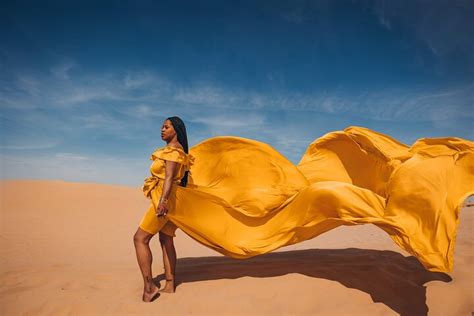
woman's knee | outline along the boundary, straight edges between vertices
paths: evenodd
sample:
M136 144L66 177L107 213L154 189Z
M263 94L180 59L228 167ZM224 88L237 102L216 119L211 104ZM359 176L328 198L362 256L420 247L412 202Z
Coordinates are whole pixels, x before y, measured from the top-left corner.
M152 235L144 231L139 228L136 232L133 237L133 240L135 244L140 243L148 244L150 242Z

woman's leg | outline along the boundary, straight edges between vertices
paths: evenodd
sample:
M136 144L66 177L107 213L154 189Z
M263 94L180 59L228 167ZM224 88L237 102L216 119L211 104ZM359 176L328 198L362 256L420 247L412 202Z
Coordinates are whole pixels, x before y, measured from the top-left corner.
M175 277L176 259L176 252L173 241L173 237L160 232L159 235L160 242L163 254L163 261L165 272L166 283L164 288L159 291L161 292L174 293L175 289L174 282Z
M137 260L143 277L144 283L144 291L142 299L146 302L151 302L157 295L159 288L153 283L152 274L152 254L149 245L150 240L154 235L148 233L140 228L138 228L134 236L134 243L136 251Z

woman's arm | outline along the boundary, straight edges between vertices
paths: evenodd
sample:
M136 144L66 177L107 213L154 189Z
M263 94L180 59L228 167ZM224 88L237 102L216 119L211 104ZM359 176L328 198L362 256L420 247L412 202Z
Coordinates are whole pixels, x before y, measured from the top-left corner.
M168 211L167 204L168 199L171 192L174 176L176 172L178 163L173 161L166 160L165 163L165 179L164 181L162 194L159 203L157 210L157 215L159 216L166 215L167 211Z

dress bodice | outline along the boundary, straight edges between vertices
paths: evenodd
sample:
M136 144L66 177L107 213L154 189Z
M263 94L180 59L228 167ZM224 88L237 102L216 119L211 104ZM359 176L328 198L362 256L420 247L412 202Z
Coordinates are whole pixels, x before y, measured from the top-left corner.
M153 161L150 168L151 175L157 177L161 179L165 179L165 160L174 161L178 163L176 173L173 180L175 182L179 182L184 175L185 171L190 171L190 168L194 161L194 157L190 154L185 153L185 151L180 148L168 146L163 147L159 148L152 153L150 160L154 160Z
M175 147L168 146L164 146L155 150L152 154L149 160L153 160L150 169L151 176L146 179L143 188L145 195L148 195L149 191L153 189L156 184L160 179L163 180L165 179L165 160L177 162L177 170L173 179L173 183L179 184L186 171L190 171L190 169L193 163L195 158L190 154L186 153L183 149Z

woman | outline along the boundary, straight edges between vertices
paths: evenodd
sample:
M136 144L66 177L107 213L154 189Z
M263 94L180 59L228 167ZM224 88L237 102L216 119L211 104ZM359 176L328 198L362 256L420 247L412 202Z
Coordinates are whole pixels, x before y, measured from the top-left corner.
M159 293L151 278L151 255L148 245L150 237L160 231L167 282L163 292L174 292L174 269L176 257L172 237L177 226L185 233L202 244L226 256L243 259L267 253L276 249L310 239L342 225L374 224L389 234L396 244L413 255L430 271L447 272L452 271L455 240L461 204L470 194L474 194L474 142L453 137L420 139L410 147L386 135L361 127L349 127L344 130L328 133L312 142L298 164L294 164L269 145L260 141L234 136L212 137L192 147L192 151L197 159L193 167L193 177L186 189L172 184L186 173L195 157L188 155L184 126L179 120L171 118L163 126L163 138L170 145L153 152L152 176L145 181L144 192L154 202L145 216L135 237L138 258L145 282L144 301L150 301ZM167 204L159 203L160 197L169 199ZM169 215L156 217L155 212L165 215L169 208ZM187 185L184 176L180 185Z
M161 138L168 144L156 150L151 157L153 162L150 168L151 176L145 180L143 190L146 196L151 199L151 205L143 217L134 236L134 241L138 263L143 276L144 284L143 301L151 302L161 293L175 293L175 278L176 252L173 241L177 227L167 217L167 213L175 208L176 200L176 185L186 186L189 169L194 159L188 152L188 146L186 130L183 121L177 116L166 118L161 129ZM163 255L166 283L163 289L159 289L153 282L151 266L152 262L152 255L149 245L151 238L158 232Z

